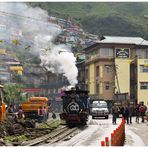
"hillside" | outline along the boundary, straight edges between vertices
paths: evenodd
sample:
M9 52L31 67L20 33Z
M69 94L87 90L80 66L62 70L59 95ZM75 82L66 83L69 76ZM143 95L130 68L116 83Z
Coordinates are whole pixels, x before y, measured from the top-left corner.
M30 3L28 4L34 7L40 7L48 11L49 15L55 16L60 18L69 19L75 22L76 22L80 23L83 28L86 32L92 33L100 36L105 35L110 35L131 36L140 36L146 39L148 39L148 34L147 36L148 28L148 20L146 20L143 16L143 15L148 14L148 3L146 2L131 2L133 3L127 2L91 2L93 3L87 2L54 2L56 3L50 2L45 3L47 2L40 3L36 2L37 3Z

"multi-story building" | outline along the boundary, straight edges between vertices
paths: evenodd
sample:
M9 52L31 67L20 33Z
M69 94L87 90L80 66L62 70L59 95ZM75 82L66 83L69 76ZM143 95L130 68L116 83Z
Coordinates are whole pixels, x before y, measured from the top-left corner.
M14 72L14 71L18 74L22 75L23 68L22 67L21 65L20 67L20 62L8 52L7 53L6 49L0 49L0 81L3 83L9 83L13 82L12 79L12 72Z
M2 83L6 83L10 82L10 78L11 76L9 70L9 68L7 64L1 62L0 67L0 82Z
M138 102L143 101L148 106L148 42L143 39L139 37L122 37L104 36L101 40L91 46L84 49L86 58L85 63L85 87L90 91L90 95L96 98L107 100L124 99L138 100Z

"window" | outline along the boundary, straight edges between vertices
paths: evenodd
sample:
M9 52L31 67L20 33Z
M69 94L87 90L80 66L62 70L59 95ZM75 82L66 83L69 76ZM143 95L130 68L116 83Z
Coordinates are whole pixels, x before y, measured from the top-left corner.
M99 66L97 66L96 69L96 76L99 76Z
M109 48L100 48L100 56L103 57L113 57L113 49Z
M105 90L109 90L110 88L111 87L109 82L105 82Z
M148 82L140 82L140 89L148 89Z
M105 73L108 73L106 74L113 72L113 66L111 65L105 65Z
M88 79L88 69L85 69L85 77L87 81Z
M139 49L136 50L136 55L138 59L141 59L143 54L143 51Z
M99 66L96 66L96 93L99 94Z
M8 79L8 75L6 74L0 74L0 79L3 80L7 80Z
M143 73L148 73L148 66L140 65L140 72Z
M145 54L143 55L145 55L145 59L148 59L148 50L145 50Z
M99 85L100 84L96 83L96 94L99 94Z
M5 66L0 66L0 71L5 71L9 69Z

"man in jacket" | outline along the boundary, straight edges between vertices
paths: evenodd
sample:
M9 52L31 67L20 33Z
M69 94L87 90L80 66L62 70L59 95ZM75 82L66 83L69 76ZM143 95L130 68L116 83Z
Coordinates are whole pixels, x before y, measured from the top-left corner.
M140 108L139 109L142 120L142 122L144 122L144 118L147 108L144 104L144 102L141 102Z
M118 108L114 105L112 108L112 116L113 114L112 123L115 124L116 124L117 116L118 112Z

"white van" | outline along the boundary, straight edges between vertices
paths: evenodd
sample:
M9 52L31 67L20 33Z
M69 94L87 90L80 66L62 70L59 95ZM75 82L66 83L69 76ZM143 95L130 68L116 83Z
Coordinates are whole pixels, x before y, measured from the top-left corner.
M92 113L91 111L92 115L92 119L94 119L96 117L105 117L105 119L108 119L109 115L109 111L107 105L108 104L104 101L93 101L92 106Z

